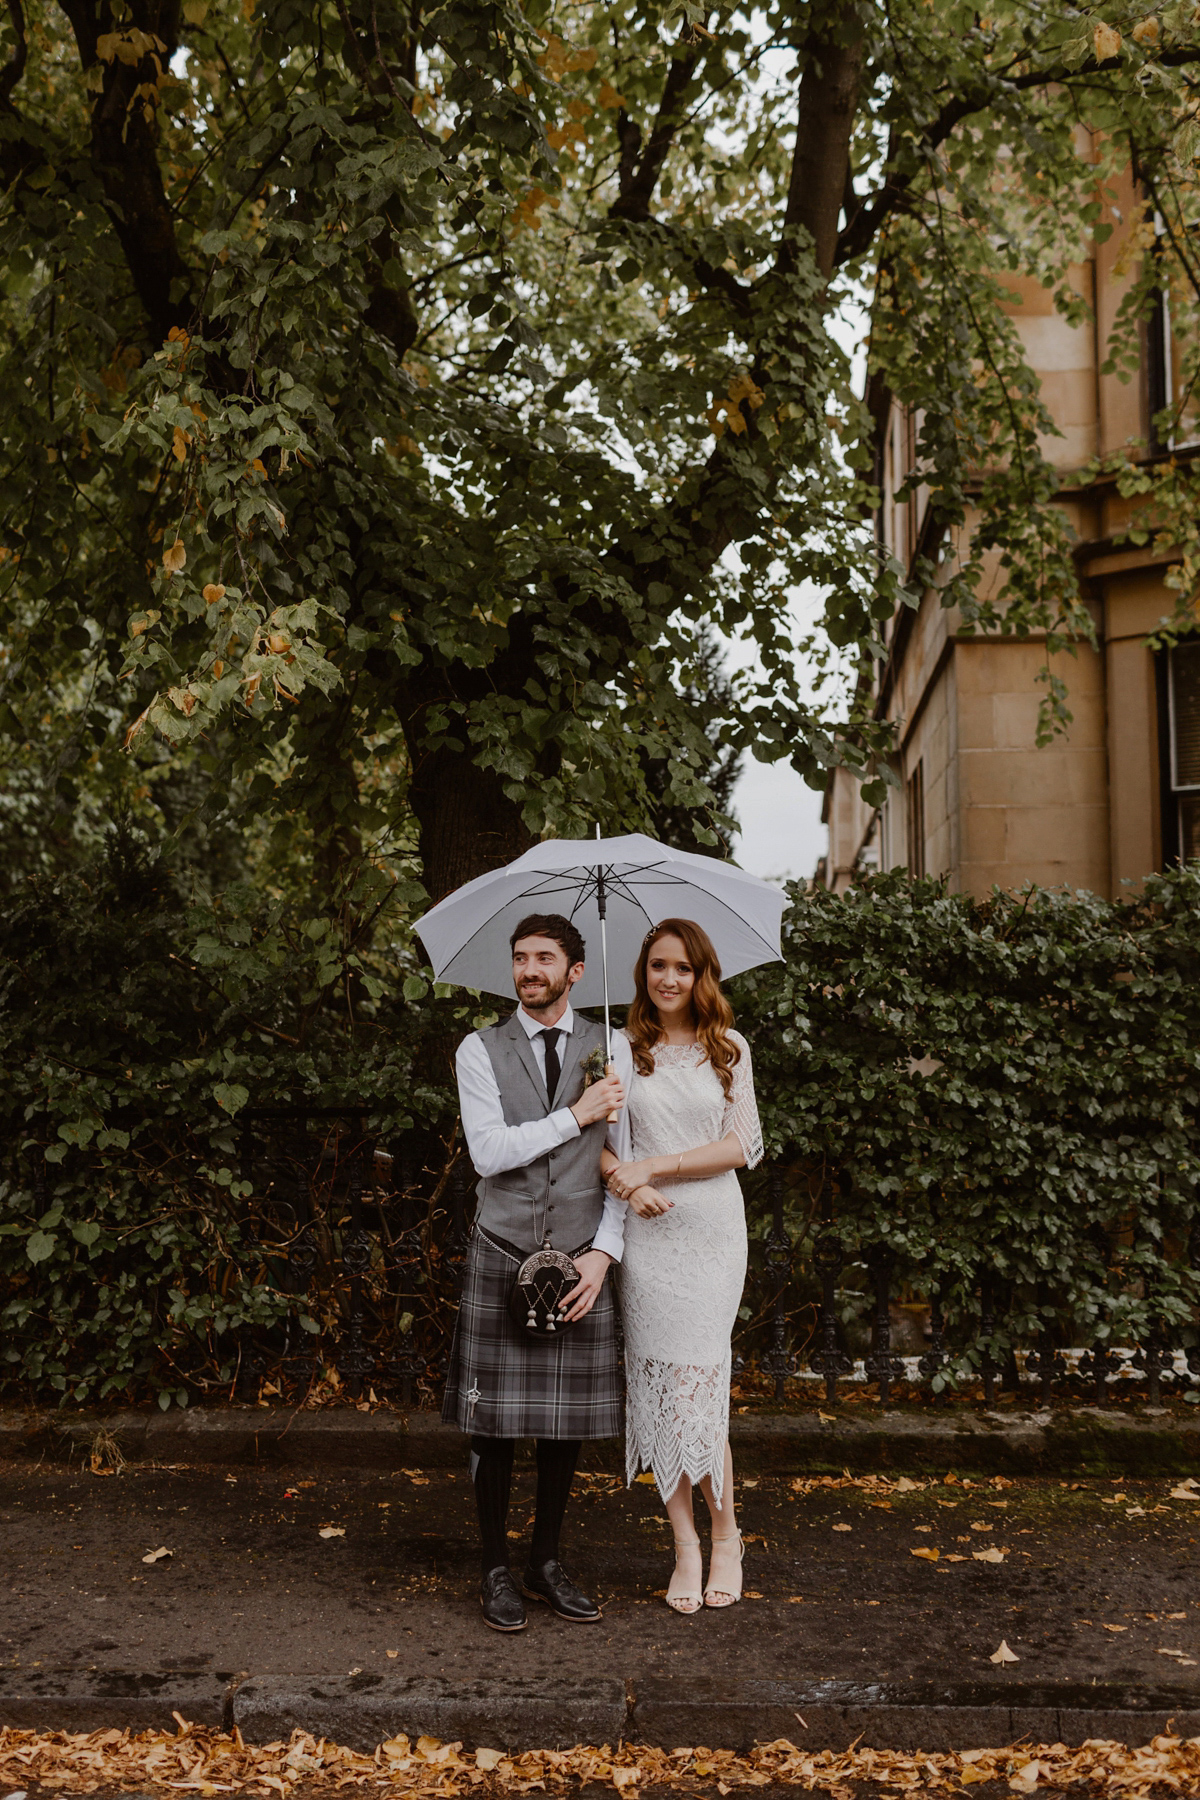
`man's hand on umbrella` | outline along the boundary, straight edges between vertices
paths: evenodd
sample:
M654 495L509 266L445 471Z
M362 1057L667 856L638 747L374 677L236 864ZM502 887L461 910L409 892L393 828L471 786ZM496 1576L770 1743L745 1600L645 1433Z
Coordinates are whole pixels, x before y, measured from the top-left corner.
M581 1128L601 1119L606 1119L610 1113L620 1110L625 1104L625 1090L619 1076L611 1075L588 1086L570 1108Z
M586 1252L573 1260L581 1278L579 1284L563 1296L562 1306L567 1322L575 1322L586 1316L592 1309L601 1291L611 1259L605 1252L593 1249Z

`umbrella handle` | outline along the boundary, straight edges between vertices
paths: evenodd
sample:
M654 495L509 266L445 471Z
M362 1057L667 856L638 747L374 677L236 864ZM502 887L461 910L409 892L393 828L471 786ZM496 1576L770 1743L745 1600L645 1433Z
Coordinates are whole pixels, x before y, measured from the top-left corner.
M615 1063L610 1060L605 1063L605 1074L606 1078L614 1076L618 1073ZM607 1115L607 1123L611 1124L616 1123L619 1117L619 1110L614 1110Z

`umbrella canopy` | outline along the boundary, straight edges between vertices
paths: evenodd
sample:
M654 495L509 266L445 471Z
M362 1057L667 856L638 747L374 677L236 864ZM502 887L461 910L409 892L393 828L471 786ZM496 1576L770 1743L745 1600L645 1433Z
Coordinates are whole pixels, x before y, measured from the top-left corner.
M584 1007L605 1004L599 900L602 885L606 907L608 998L617 1004L633 999L635 963L647 929L668 917L689 918L701 926L712 939L725 977L781 957L780 932L786 897L781 889L717 859L671 849L640 833L609 839L545 840L507 866L476 878L440 901L416 926L439 980L513 997L509 937L522 918L535 912L563 914L574 922L588 945L586 974L571 992L572 1005Z

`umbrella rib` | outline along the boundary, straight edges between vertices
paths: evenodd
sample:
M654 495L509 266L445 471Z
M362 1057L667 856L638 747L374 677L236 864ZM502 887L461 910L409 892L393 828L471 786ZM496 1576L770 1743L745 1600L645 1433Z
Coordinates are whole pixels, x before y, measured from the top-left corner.
M556 872L545 876L545 882L527 887L513 894L496 912L502 911L515 900L527 900L546 896L557 891L554 887L547 887L544 883L561 880L564 872ZM461 941L447 960L446 966L464 954L471 944L494 922L497 913L493 912ZM568 891L575 891L582 884L566 882Z
M563 891L575 894L571 915L572 920L595 885L597 865L593 865L574 877L569 870L538 872L540 878L511 896L497 911L504 910L516 900L546 898ZM630 878L654 878L647 885L681 888L700 887L691 877L676 876L656 862L616 875L611 864L605 867L605 879L612 893L619 896L641 913L648 923L653 924L648 911L628 885ZM711 890L702 890L708 899L730 914L758 940L769 953L771 960L779 960L780 952L735 907ZM497 913L491 913L455 949L446 966L464 954L472 943L494 922Z
M772 960L782 960L780 952L731 904L709 889L703 891L706 897L730 913L771 953ZM663 871L659 885L681 887L699 887L699 883L687 878L674 876L670 871ZM637 905L648 920L650 916L632 894L626 893L626 897L632 904ZM616 888L624 887L624 877L613 877L612 885ZM653 868L637 871L638 875L654 873Z

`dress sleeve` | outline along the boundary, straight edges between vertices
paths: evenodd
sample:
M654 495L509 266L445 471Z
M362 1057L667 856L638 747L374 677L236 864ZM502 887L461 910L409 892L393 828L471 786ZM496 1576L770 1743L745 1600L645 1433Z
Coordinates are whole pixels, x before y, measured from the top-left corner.
M731 1034L740 1051L740 1057L732 1072L732 1087L730 1096L726 1103L722 1126L722 1136L735 1131L744 1150L747 1170L756 1167L763 1158L764 1150L761 1127L754 1091L750 1048L741 1034Z

